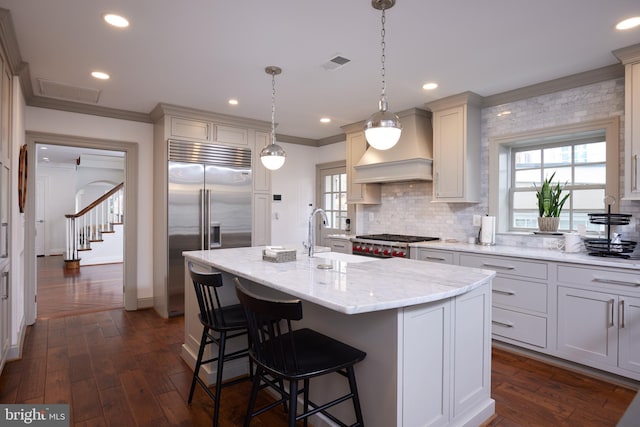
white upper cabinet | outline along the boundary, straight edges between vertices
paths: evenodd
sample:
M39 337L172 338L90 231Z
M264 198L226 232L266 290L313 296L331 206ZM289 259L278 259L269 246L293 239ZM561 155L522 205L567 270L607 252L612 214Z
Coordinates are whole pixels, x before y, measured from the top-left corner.
M355 166L363 155L367 149L367 142L362 125L359 123L354 125L356 130L354 130L350 127L342 127L346 132L346 158L347 180L347 202L359 204L379 204L381 201L381 193L380 184L363 184L355 183Z
M624 178L624 198L631 200L640 200L640 167L638 158L640 155L640 44L635 45L614 51L614 53L622 62L625 66L625 123Z
M480 105L482 98L471 92L464 93L429 103L426 105L433 113L433 150L434 157L433 200L443 202L459 202L476 203L480 201Z

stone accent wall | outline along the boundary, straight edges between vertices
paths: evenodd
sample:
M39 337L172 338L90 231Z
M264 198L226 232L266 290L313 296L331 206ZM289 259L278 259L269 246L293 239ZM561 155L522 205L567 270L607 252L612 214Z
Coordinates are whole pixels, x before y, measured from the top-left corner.
M481 202L477 204L464 203L460 204L433 203L431 181L382 184L382 201L381 205L357 206L360 225L358 233L392 233L430 236L465 241L478 234L478 228L472 225L473 214L486 215L488 211L488 139L522 132L590 121L616 116L620 117L620 188L623 195L624 121L624 79L621 78L488 108L482 109L481 140ZM617 228L625 240L640 241L640 201L620 201L620 212L633 214L632 223L628 226ZM549 239L533 235L511 234L499 234L496 238L498 244L534 247L544 247L549 245ZM506 110L512 113L498 117L498 113Z

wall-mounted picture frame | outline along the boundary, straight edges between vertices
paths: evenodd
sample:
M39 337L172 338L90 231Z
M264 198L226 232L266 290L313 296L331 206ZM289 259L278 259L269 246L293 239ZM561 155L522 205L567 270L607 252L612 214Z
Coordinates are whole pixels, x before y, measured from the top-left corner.
M25 143L20 150L19 156L18 179L18 204L20 213L24 213L24 210L26 202L27 183L28 173L28 161L27 146Z

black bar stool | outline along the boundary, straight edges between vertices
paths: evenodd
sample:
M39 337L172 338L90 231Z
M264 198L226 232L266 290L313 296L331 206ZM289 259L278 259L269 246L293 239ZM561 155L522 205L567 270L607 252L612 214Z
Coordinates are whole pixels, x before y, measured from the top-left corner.
M283 403L286 412L289 404L289 427L294 427L298 420L303 419L306 427L309 416L320 412L342 427L348 426L344 423L325 410L351 399L357 420L351 427L364 427L353 365L365 359L366 353L308 328L293 330L291 326L292 321L303 319L301 300L291 300L285 301L262 298L245 289L235 277L237 295L246 312L252 344L249 353L256 367L250 399L244 426L248 427L252 418ZM350 386L350 392L327 403L320 405L309 400L309 379L331 373L338 373L347 378ZM257 394L262 382L278 391L283 398L254 411ZM297 396L303 394L303 414L297 415ZM289 381L289 391L282 388L282 380ZM303 388L299 389L299 381L303 381Z
M191 262L189 262L188 269L194 286L199 308L199 319L203 327L203 331L192 381L188 401L190 405L194 394L196 382L200 384L204 390L214 402L213 427L218 427L221 390L223 386L233 385L248 378L241 378L223 383L223 367L225 362L248 356L249 339L248 330L248 324L243 306L239 304L224 306L220 304L218 289L223 286L222 274L218 272L211 272L207 273L195 271ZM199 371L202 365L217 362L217 368L215 390L214 395L207 385L199 376ZM225 354L226 340L246 336L247 342L246 348ZM218 347L218 356L202 361L204 352L206 346L214 342ZM250 362L250 378L252 375L252 362Z

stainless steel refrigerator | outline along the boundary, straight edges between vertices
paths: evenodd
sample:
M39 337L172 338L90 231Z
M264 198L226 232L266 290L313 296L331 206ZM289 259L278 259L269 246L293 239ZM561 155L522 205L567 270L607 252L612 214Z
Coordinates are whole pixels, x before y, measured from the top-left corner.
M169 140L168 186L168 272L167 291L169 316L184 314L184 262L183 251L251 246L252 212L251 202L252 196L251 149Z

